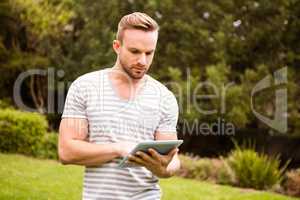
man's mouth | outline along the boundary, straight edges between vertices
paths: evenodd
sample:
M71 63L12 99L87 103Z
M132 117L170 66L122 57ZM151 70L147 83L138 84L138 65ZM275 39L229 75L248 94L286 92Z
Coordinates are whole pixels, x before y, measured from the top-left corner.
M136 71L142 72L146 70L143 68L133 67L132 69Z

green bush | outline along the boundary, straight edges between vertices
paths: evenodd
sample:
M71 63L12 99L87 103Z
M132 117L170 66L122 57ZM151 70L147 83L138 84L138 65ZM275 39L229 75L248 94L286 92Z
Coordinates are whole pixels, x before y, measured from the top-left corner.
M58 133L52 132L44 135L41 139L41 141L38 146L36 154L37 157L53 159L58 159L57 149L58 137Z
M11 109L4 109L0 111L0 151L3 152L16 153L20 153L28 155L38 156L41 143L41 141L45 136L47 132L47 122L44 116L40 115L41 114L33 113L23 112Z
M226 158L220 157L211 159L185 155L179 155L181 163L181 167L177 175L186 178L209 181L214 183L234 185L236 186L253 188L258 189L273 189L280 184L283 178L283 173L288 163L284 166L280 168L280 161L278 156L274 157L269 157L263 154L259 154L253 150L253 147L247 148L245 147L241 148L236 145L236 149ZM294 182L298 183L299 177L295 175L292 181L290 178L289 184L293 190L297 190Z
M192 177L199 180L206 180L210 178L213 170L212 161L211 163L210 159L204 158L196 161L195 164L192 169Z
M10 100L6 99L0 99L0 109L12 108L12 106Z
M181 167L178 173L176 174L182 177L195 179L202 180L206 180L210 178L212 170L213 167L211 162L210 159L205 158L201 158L201 159L195 156L187 155L179 155L179 158L181 162Z
M221 156L222 165L223 166L218 169L217 179L217 183L222 184L230 185L234 185L236 182L235 174L234 173L232 169L228 164L224 158L222 157Z
M280 168L280 164L279 157L277 156L273 158L263 154L259 154L252 149L244 149L237 147L234 151L233 150L227 159L228 163L235 175L238 186L243 187L249 187L257 189L268 189L277 184L280 183L283 177L283 172L286 166Z
M180 154L179 158L181 162L181 167L177 175L186 178L190 178L200 180L206 180L214 183L227 184L232 184L234 181L234 175L231 170L229 166L225 163L223 159L216 159L200 158L193 156L184 155Z
M193 178L193 173L192 173L194 165L198 158L187 155L179 154L179 158L181 162L181 166L179 171L178 171L176 175L181 177L188 178Z

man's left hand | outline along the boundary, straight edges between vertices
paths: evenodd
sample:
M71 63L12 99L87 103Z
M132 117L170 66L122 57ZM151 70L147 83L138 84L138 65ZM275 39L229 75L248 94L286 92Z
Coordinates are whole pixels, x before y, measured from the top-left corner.
M178 151L178 148L174 148L174 149L170 151L167 155L162 155L153 149L148 149L149 154L139 151L134 155L129 156L129 161L145 167L152 172L152 173L161 178L165 178L169 177L173 175L173 173L169 171L167 167L172 160L174 156Z

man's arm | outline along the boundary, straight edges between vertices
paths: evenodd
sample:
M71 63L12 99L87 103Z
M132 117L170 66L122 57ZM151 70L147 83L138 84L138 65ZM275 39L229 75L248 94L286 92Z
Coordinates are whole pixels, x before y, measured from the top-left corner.
M87 142L88 130L88 122L86 119L76 118L63 118L60 124L59 133L58 149L58 153L60 161L64 164L75 164L89 166L96 166L112 160L115 158L127 155L131 148L133 144L125 143L96 144Z

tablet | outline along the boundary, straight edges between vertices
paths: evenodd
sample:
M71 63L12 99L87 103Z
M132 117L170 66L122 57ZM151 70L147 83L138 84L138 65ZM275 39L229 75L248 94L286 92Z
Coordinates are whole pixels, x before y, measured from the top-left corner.
M135 147L130 153L129 155L134 155L136 152L141 151L147 153L149 148L151 148L155 150L159 153L163 155L164 155L168 154L171 150L180 146L183 142L183 140L157 140L155 141L145 141L138 144ZM123 158L119 164L118 167L132 167L137 166L129 163L128 163L128 156L127 156Z

